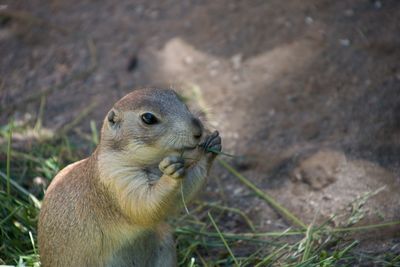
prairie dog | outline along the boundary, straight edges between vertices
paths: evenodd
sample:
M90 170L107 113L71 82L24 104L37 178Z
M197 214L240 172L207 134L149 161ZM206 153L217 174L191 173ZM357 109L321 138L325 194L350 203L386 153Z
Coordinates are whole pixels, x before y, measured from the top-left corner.
M143 89L134 91L118 101L108 113L103 123L99 145L91 156L68 166L58 173L47 190L40 214L38 229L38 241L41 260L44 267L69 266L115 266L162 267L176 266L176 251L172 233L166 221L181 205L181 185L185 200L191 199L205 181L209 169L216 155L213 151L221 151L221 139L217 131L207 135L202 124L179 99L175 91L159 89ZM185 160L185 154L191 155L191 160Z

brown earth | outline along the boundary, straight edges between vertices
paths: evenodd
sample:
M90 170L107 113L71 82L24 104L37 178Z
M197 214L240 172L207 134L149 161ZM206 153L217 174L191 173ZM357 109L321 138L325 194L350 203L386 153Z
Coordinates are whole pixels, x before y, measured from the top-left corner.
M211 125L221 131L225 151L242 156L231 161L247 177L308 223L316 216L320 220L346 207L356 196L385 187L369 201L368 222L400 220L400 2L395 0L377 1L335 1L319 0L297 1L127 1L9 1L1 6L0 45L0 119L4 124L12 113L21 119L28 113L35 117L39 109L40 93L50 89L45 106L44 127L55 130L72 121L92 103L97 104L77 127L84 132L89 132L89 121L95 118L98 126L112 103L134 88L158 86L171 87L196 100L198 106L207 111ZM260 230L269 230L288 226L264 201L255 197L224 169L216 167L212 176L219 177L222 187L209 186L205 196L218 198L220 191L224 190L227 201L247 211L257 223ZM399 243L398 229L385 237L385 243Z

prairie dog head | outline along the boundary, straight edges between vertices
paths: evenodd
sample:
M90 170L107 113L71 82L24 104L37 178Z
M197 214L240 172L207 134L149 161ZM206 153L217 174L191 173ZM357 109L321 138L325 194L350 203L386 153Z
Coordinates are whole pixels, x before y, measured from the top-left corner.
M164 157L173 153L177 154L195 149L199 143L203 134L203 126L199 119L194 116L174 91L162 89L144 89L137 90L127 95L118 101L108 113L104 121L102 129L100 145L100 153L108 152L117 155L121 163L138 164L153 164L157 163Z

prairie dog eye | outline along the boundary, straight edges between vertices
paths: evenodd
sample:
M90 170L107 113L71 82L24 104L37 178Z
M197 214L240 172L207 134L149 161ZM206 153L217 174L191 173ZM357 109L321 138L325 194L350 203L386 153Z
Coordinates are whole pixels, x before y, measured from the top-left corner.
M142 121L146 124L150 125L158 123L158 118L157 120L156 116L151 113L145 112L147 113L142 114L141 117Z

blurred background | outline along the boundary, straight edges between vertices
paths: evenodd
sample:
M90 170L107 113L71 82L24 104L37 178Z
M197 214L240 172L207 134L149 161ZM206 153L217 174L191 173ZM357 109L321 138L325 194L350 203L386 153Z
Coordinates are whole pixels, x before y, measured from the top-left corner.
M350 227L392 222L400 219L400 0L373 0L336 1L318 0L294 1L208 1L186 0L145 1L135 0L105 1L15 0L0 2L0 164L3 188L2 229L0 239L0 262L15 263L21 255L37 255L31 244L34 240L38 204L32 203L32 194L40 202L44 190L57 171L71 162L89 155L98 141L98 130L105 115L115 101L136 88L151 87L173 88L183 94L192 106L203 113L212 128L218 129L222 135L224 151L237 157L224 159L260 189L272 197L307 225L326 222L333 227ZM252 232L281 231L292 225L285 217L223 166L216 164L200 202L192 204L192 210L202 207L195 219L213 229L207 216L208 210L215 210L219 227L226 232L247 232L250 228L243 215L251 222ZM332 247L357 239L357 245L351 262L392 266L399 264L400 240L398 224L340 238ZM188 254L180 254L181 266L188 266L193 259L200 266L234 266L233 256L220 251L226 251L222 243L210 248L211 240L203 239L193 248L183 232L178 232L178 246ZM268 266L261 261L275 250L265 245L244 245L242 240L232 239L230 244L244 266ZM293 262L283 256L271 264L300 264L303 255L290 252ZM11 177L16 185L11 185L15 200L6 195L6 177ZM319 259L322 251L333 252L331 247L315 247ZM24 201L24 213L20 214L18 201ZM302 238L288 241L295 248ZM37 258L29 260L30 264L37 264ZM191 240L197 240L198 235L192 233ZM15 220L25 227L15 226ZM26 234L33 233L33 240Z

